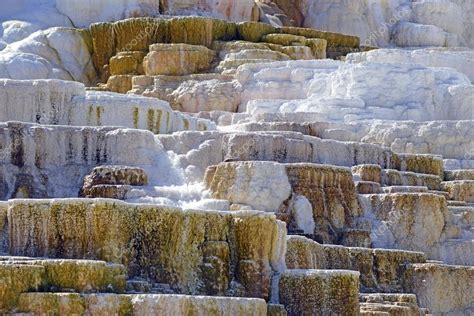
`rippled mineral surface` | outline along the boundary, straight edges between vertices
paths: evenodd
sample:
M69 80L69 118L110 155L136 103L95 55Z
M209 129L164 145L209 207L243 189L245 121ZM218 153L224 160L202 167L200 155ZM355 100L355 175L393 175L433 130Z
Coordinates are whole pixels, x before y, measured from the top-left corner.
M2 0L0 6L0 315L150 315L347 316L461 316L474 315L474 0Z

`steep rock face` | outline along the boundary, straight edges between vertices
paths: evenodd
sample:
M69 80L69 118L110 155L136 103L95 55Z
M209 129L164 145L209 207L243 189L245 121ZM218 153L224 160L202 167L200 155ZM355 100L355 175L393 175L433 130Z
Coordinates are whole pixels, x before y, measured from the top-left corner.
M197 119L183 113L173 111L167 102L155 99L140 96L126 95L107 92L101 92L91 91L86 93L86 97L81 97L75 98L71 108L70 120L66 125L105 126L123 126L131 128L147 130L157 134L162 133L170 133L181 130L210 130L215 129L215 125L206 120Z
M370 144L337 141L329 139L322 139L293 132L276 133L271 131L251 132L210 132L191 132L177 133L173 135L160 135L159 138L166 150L171 150L179 154L181 167L190 171L189 176L193 179L202 179L208 166L215 165L227 159L241 161L273 161L283 163L298 163L307 162L349 167L362 164L378 164L384 168L438 175L443 174L443 160L439 157L431 155L406 155L396 154L387 148Z
M29 266L23 267L11 265L9 266L0 266L0 312L7 312L12 309L15 308L17 303L19 294L24 291L33 290L40 287L44 270L44 268L40 266Z
M300 112L260 113L255 114L245 113L213 113L204 117L212 119L220 125L229 126L237 131L255 132L259 131L264 132L291 131L322 138L324 142L330 143L336 140L350 142L361 142L389 147L395 152L402 153L441 155L445 158L443 163L442 158L436 159L448 169L474 169L474 163L472 149L472 137L470 137L474 124L473 120L460 120L450 121L446 120L421 122L377 120L345 123L331 121L327 122L320 113ZM272 106L273 101L269 100L259 100L261 108ZM469 97L455 102L472 102ZM471 86L458 86L454 90L461 90ZM249 101L249 110L252 103L258 101ZM469 113L465 113L467 118L471 117ZM384 165L381 160L378 164ZM281 101L282 103L290 101Z
M427 263L423 264L417 264L409 265L405 275L406 285L406 289L416 294L419 301L422 306L429 306L430 311L434 314L445 315L453 314L466 315L471 314L474 310L474 303L472 295L474 291L474 268L462 266L451 266L433 263Z
M84 85L74 82L66 82L58 80L42 80L26 82L22 81L1 79L0 82L0 105L2 109L0 116L1 121L15 120L47 124L67 124L70 107L75 97L85 96Z
M94 168L91 173L84 178L84 183L79 193L79 196L84 197L98 197L124 199L133 186L143 186L148 184L148 177L143 168L122 166L100 166Z
M126 277L125 267L121 265L107 264L101 261L75 260L56 260L50 259L34 260L33 258L19 257L0 257L0 311L5 312L16 307L21 293L28 291L60 291L73 290L80 293L99 292L124 292Z
M358 50L360 45L360 41L359 37L342 34L341 33L327 32L312 28L290 27L283 27L282 29L284 33L302 36L309 38L323 39L327 41L327 46L330 50L345 49L352 49L356 51Z
M376 223L372 228L373 242L376 247L406 249L416 251L424 251L430 258L435 258L439 257L439 243L444 240L443 233L447 225L448 219L448 212L445 198L438 195L426 193L396 193L390 194L372 195L368 198L371 204L369 212L372 212L380 222Z
M7 240L8 238L6 226L7 222L8 204L8 202L6 202L0 201L0 253L5 253L7 249Z
M243 41L246 46L251 45L281 53L294 59L323 59L328 55L333 58L347 55L350 51L359 51L359 38L334 33L320 32L315 30L300 28L276 28L268 24L253 22L230 23L220 20L202 17L181 17L168 19L154 18L139 18L129 19L112 23L96 23L91 25L90 34L92 41L93 60L101 81L105 82L111 73L109 61L114 61L114 68L119 55L128 52L148 52L150 45L159 43L162 49L164 44L185 44L210 48L220 48L215 42ZM257 63L274 60L270 55L256 58L252 54L238 60L221 56L222 62L215 70L226 72L245 63ZM179 58L190 68L186 73L197 71L196 64L201 62L193 63L189 48ZM294 38L299 37L298 45L291 41L282 41L281 38ZM154 53L155 60L164 55ZM162 74L163 72L149 72L149 74ZM166 56L172 56L172 52L168 51ZM134 67L129 74L135 73ZM199 71L209 70L202 67ZM272 40L272 38L279 38L279 40ZM174 49L180 45L173 45ZM173 56L172 60L179 59ZM234 46L233 50L239 48ZM182 74L182 70L177 74Z
M307 218L299 219L305 223L309 221L314 222L316 226L312 232L318 239L327 242L336 242L344 229L352 226L353 219L361 215L362 211L358 201L351 173L348 169L314 164L282 164L267 162L229 162L210 167L204 177L213 198L228 200L232 203L248 205L253 208L272 211L287 219L288 224L299 227L297 218L304 213L296 214L303 211ZM298 196L304 197L308 204L309 212L298 208ZM291 194L295 195L293 201L288 201Z
M449 170L445 171L444 178L445 181L466 180L474 180L474 170L464 169L460 169L462 170Z
M285 305L288 315L294 316L299 315L326 315L330 314L345 315L357 315L359 312L358 283L359 273L354 271L330 270L286 270L281 277L279 287L280 302Z
M294 192L299 195L305 196L311 204L313 212L314 221L317 226L315 233L319 238L325 242L329 242L334 241L338 237L340 230L352 226L352 220L361 214L361 209L359 204L357 198L351 172L347 169L313 164L286 164L286 168L291 185Z
M449 197L454 200L470 202L470 203L474 202L474 180L457 180L455 181L450 181L442 182L442 188L449 193Z
M422 174L434 175L442 177L444 172L444 168L443 161L440 156L427 154L397 154L394 158L393 165L394 169L401 171L409 171Z
M148 182L148 178L146 174L143 169L135 167L117 166L103 166L94 168L89 178L86 179L85 182L87 186L92 186L100 184L115 184L142 185L146 185Z
M143 51L125 51L124 52L120 52L116 55L110 59L109 67L109 71L112 76L116 75L139 74L143 75L144 73L143 64L143 60L146 55Z
M422 187L426 187L430 190L440 190L441 178L437 175L432 175L410 172L401 172L397 170L392 169L382 170L382 179L380 183L386 186L411 186L415 187L417 186Z
M286 172L285 167L279 163L261 162L231 162L218 165L214 170L210 171L205 177L211 180L207 184L211 191L214 198L228 200L232 203L245 204L255 209L277 212L284 201L290 197L291 189Z
M144 66L145 74L149 76L160 75L182 75L191 74L204 71L209 70L215 57L215 52L204 47L200 46L184 44L154 44L150 46L150 53L144 58Z
M123 263L127 268L130 277L141 276L159 283L166 283L179 293L223 295L229 291L247 296L269 298L270 281L273 271L279 271L285 266L281 260L285 245L285 226L276 221L274 215L255 212L238 212L232 213L197 211L185 211L173 208L144 206L97 200L68 200L36 201L18 200L11 203L8 218L10 242L10 253L37 256L102 259L111 262ZM88 218L94 221L93 225L86 224ZM259 237L249 234L250 231L257 233Z
M380 183L382 182L382 169L379 165L373 164L363 164L365 165L361 165L353 166L351 169L352 174L357 175L360 180L373 182Z
M2 200L17 197L33 198L58 197L76 197L82 184L82 180L87 173L98 164L111 164L133 166L154 166L160 169L158 161L165 164L168 159L161 151L161 146L154 138L152 133L143 131L112 128L105 128L58 127L34 125L19 123L8 123L0 126L0 137L3 141L3 154L0 161ZM164 175L171 171L162 170Z
M172 44L176 43L205 46L209 48L212 46L212 42L218 40L232 40L237 38L237 26L233 23L226 23L225 21L208 18L196 17L181 17L166 20L157 18L139 18L129 19L112 23L96 23L91 25L90 28L94 51L93 56L94 64L101 76L102 81L108 77L108 67L109 61L115 54L126 51L139 51L148 52L149 46L156 43Z

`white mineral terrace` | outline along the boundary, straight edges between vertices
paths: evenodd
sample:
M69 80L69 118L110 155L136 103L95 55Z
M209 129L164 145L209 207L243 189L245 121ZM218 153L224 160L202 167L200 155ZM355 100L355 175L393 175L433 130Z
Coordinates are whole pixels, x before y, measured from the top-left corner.
M133 315L292 316L309 315L420 316L474 316L474 0L2 0L0 6L0 315Z

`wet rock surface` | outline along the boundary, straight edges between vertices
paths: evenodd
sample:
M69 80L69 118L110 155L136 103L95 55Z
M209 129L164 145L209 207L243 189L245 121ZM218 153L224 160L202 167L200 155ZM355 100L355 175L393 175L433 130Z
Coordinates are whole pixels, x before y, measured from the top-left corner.
M448 316L473 314L474 218L474 160L472 4L467 0L417 1L244 0L240 1L152 0L84 1L5 1L0 12L0 82L0 315L308 315Z

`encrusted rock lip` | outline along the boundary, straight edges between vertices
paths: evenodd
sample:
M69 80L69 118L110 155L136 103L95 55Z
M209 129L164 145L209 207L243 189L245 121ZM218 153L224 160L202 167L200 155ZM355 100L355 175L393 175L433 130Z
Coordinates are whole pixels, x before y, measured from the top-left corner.
M114 205L129 206L135 209L140 209L153 208L166 210L183 212L193 214L205 213L208 214L229 214L229 210L207 210L186 208L164 205L160 205L149 203L136 203L107 198L54 198L50 199L44 198L46 199L13 199L6 201L0 201L0 205L10 206L42 204L49 204L72 205L79 203L87 205ZM232 211L231 214L253 216L259 216L271 218L275 218L275 215L261 210L241 210L239 211Z
M301 276L325 276L329 277L334 276L342 276L349 275L358 277L360 276L360 272L359 271L355 271L338 269L288 269L282 273L282 275Z

